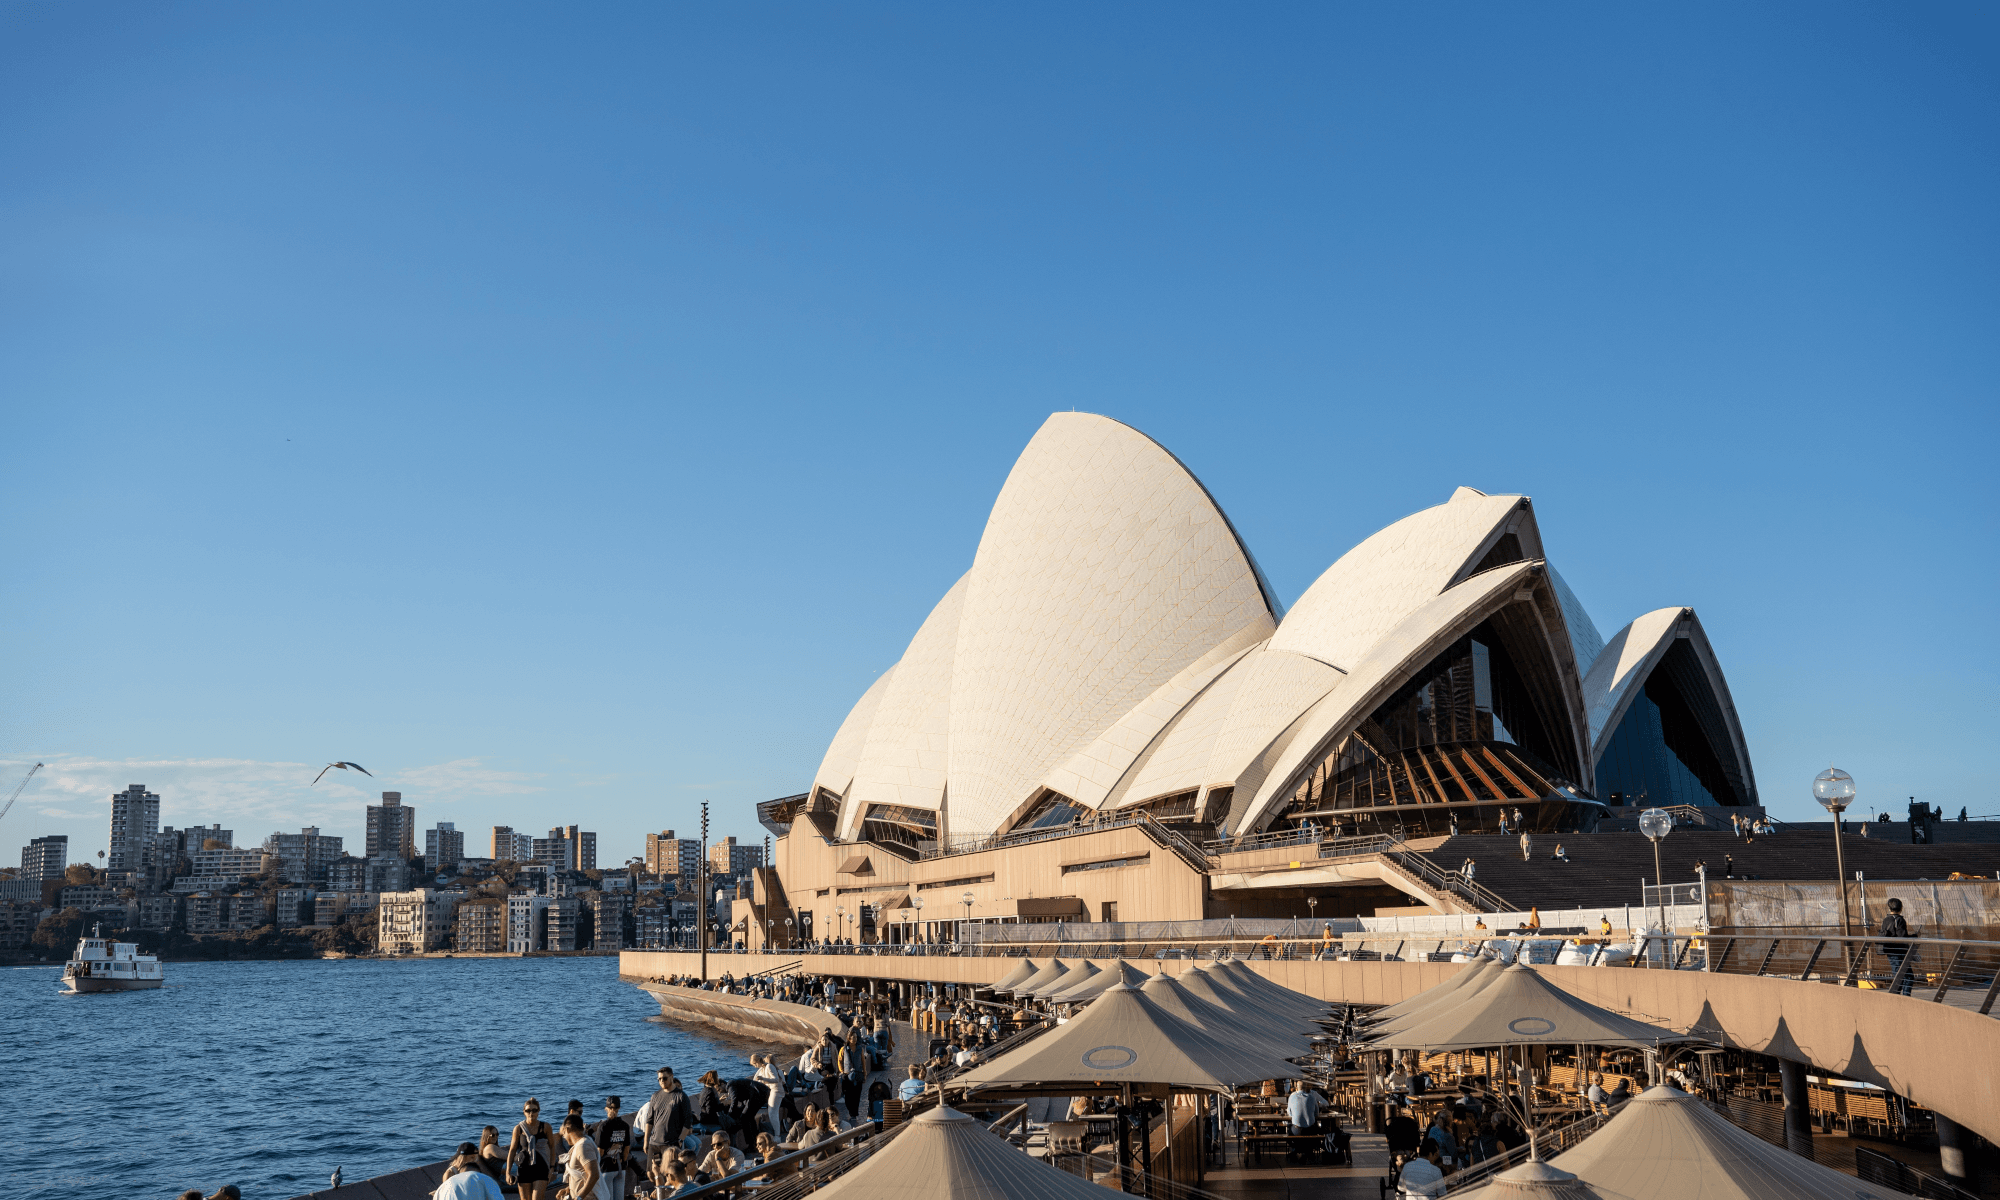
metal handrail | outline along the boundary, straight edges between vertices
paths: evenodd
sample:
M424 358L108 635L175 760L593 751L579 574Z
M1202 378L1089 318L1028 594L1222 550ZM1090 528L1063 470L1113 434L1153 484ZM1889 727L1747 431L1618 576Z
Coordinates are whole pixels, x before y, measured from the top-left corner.
M1739 929L1726 929L1695 935L1702 969L1708 972L1836 982L1843 986L1884 990L1940 1004L1952 999L1955 1007L1975 1008L1980 1015L1990 1015L2000 994L2000 942L1914 936L1897 938ZM1643 948L1634 961L1651 957L1651 942L1660 935L1642 935Z
M1629 1098L1604 1111L1578 1110L1570 1120L1557 1124L1536 1126L1533 1151L1544 1158L1567 1150L1601 1127L1628 1102ZM1482 1160L1447 1177L1444 1190L1447 1195L1474 1183L1485 1182L1490 1176L1527 1160L1531 1147L1525 1144Z
M1420 852L1412 850L1384 851L1385 857L1408 869L1433 886L1443 887L1487 912L1511 911L1511 907L1505 899L1471 879L1466 879L1461 871L1448 870ZM1411 869L1411 859L1417 865Z
M818 1186L818 1177L834 1169L844 1170L865 1155L853 1153L865 1149L871 1153L906 1126L906 1122L884 1131L880 1121L861 1122L848 1130L806 1148L778 1156L760 1165L676 1194L676 1200L705 1200L747 1188L749 1182L796 1163L803 1164L798 1172L781 1176L757 1189L760 1199L782 1200L790 1186L802 1181L812 1183L797 1195L807 1194ZM831 1150L838 1152L816 1164L805 1165L805 1161L827 1153Z

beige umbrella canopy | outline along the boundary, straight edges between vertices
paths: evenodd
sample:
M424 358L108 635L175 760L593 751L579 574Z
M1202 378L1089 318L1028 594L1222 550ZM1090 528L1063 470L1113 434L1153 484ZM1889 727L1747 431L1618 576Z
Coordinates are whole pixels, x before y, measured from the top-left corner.
M1530 1161L1496 1174L1489 1182L1470 1189L1466 1194L1476 1193L1485 1200L1503 1200L1514 1197L1531 1198L1535 1200L1609 1200L1577 1177L1546 1162Z
M1402 1002L1397 1013L1367 1026L1364 1036L1376 1037L1413 1027L1467 1002L1481 990L1497 981L1507 965L1495 961L1485 966L1476 966L1455 976L1453 980ZM1453 983L1462 983L1459 987L1446 991Z
M1326 1002L1271 981L1240 960L1233 958L1219 961L1209 971L1218 973L1231 980L1250 997L1264 999L1273 1006L1293 1009L1310 1019L1323 1018L1331 1006Z
M1056 1003L1066 1004L1085 1002L1094 998L1112 986L1122 983L1133 988L1141 987L1150 977L1121 958L1112 966L1102 970L1083 982L1052 997Z
M948 1107L937 1107L914 1117L880 1150L815 1193L828 1200L1104 1200L1106 1189L1023 1153L976 1120Z
M1141 992L1172 1014L1201 1028L1213 1036L1224 1038L1249 1038L1261 1048L1281 1057L1290 1058L1310 1053L1311 1037L1264 1026L1213 1004L1193 994L1176 978L1163 974L1147 979L1140 988Z
M1107 989L1078 1016L1012 1052L955 1077L952 1085L969 1087L1050 1084L1163 1084L1186 1089L1223 1091L1261 1080L1299 1077L1300 1070L1277 1055L1243 1043L1242 1039L1224 1040L1176 1016L1135 989L1119 983Z
M1403 1018L1439 1002L1468 987L1476 986L1479 982L1503 967L1497 960L1485 959L1469 964L1444 982L1417 994L1369 1013L1365 1019L1374 1024Z
M1032 995L1039 999L1049 999L1075 986L1100 973L1099 968L1089 962L1083 962L1070 966L1065 974L1033 990Z
M1503 968L1490 983L1452 1003L1437 1005L1422 1019L1370 1039L1369 1045L1379 1049L1464 1050L1513 1045L1583 1045L1652 1048L1663 1044L1705 1040L1700 1037L1641 1022L1584 1001L1552 985L1529 966L1517 964Z
M1738 1128L1695 1097L1665 1085L1652 1087L1625 1104L1604 1127L1552 1161L1602 1194L1620 1200L1674 1200L1694 1196L1706 1200L1819 1200L1828 1196L1863 1200L1906 1200L1902 1193L1873 1185L1820 1165Z
M1068 973L1070 966L1058 957L1051 960L1048 965L1029 978L1016 984L1011 990L1018 996L1032 996L1036 991Z
M1317 1031L1317 1026L1289 1011L1278 1011L1226 984L1209 972L1197 970L1178 975L1176 979L1189 994L1233 1014L1238 1021L1255 1023L1257 1028L1288 1033L1309 1033Z
M992 990L998 992L1010 992L1035 974L1041 969L1033 959L1023 959L1012 972L1008 973L1002 980L992 986Z

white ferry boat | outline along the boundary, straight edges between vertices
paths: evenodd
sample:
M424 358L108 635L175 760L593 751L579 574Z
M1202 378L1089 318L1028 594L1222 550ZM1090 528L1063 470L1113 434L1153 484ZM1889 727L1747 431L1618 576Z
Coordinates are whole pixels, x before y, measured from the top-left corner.
M155 989L163 986L162 967L156 956L137 954L137 944L110 942L100 936L101 926L93 927L92 936L82 938L63 972L63 985L72 994Z

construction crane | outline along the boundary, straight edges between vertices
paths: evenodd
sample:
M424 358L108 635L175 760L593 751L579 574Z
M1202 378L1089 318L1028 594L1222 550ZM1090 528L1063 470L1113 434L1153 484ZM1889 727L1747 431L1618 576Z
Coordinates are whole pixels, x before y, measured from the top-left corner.
M4 806L0 806L0 819L4 819L29 782L39 770L43 769L44 763L37 762L27 773L9 796Z

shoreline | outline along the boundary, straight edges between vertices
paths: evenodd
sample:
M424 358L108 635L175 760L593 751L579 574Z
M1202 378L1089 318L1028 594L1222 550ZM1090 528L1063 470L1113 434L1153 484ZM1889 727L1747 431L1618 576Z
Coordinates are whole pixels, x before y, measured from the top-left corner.
M163 965L197 963L268 961L420 961L446 959L530 959L617 958L621 952L616 950L491 952L432 951L406 954L358 954L315 950L308 953L260 953L201 955L158 955ZM0 958L0 968L37 968L60 969L67 959L40 960L23 958L13 959Z

